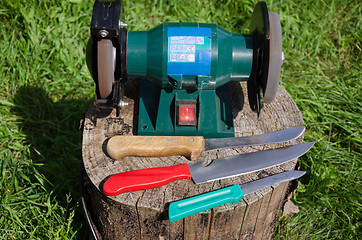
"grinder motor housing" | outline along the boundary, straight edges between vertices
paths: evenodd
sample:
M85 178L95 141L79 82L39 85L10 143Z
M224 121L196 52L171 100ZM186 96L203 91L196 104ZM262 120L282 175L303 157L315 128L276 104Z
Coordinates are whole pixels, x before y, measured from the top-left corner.
M91 26L91 38L88 45L87 54L87 62L96 83L96 95L95 104L101 108L117 107L117 114L124 103L122 99L125 81L137 78L141 80L140 87L138 130L138 135L200 135L206 138L217 137L234 137L230 81L247 81L249 101L251 108L259 114L264 102L271 102L274 98L277 91L282 61L280 24L277 14L268 12L265 2L259 2L256 6L252 17L250 34L231 33L214 24L192 23L164 23L148 31L127 31L125 24L121 22L121 1L110 2L95 1ZM274 35L270 34L270 29L274 29ZM271 46L277 46L272 53Z

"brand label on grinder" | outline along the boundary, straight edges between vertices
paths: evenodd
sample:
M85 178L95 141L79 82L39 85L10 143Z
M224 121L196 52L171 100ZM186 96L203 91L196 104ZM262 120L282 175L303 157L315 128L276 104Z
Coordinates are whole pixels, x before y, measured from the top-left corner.
M211 61L211 28L185 27L168 27L168 50L167 73L169 75L210 75Z

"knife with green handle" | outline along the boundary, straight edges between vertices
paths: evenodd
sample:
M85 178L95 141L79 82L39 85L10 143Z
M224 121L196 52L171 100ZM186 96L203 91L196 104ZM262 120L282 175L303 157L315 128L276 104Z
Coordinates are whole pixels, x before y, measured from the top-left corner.
M241 200L245 196L256 191L266 188L266 187L275 186L279 184L297 179L304 175L306 173L303 171L287 171L282 173L276 174L265 178L250 182L238 185L235 185L214 191L171 203L169 207L169 221L173 222L184 218L210 209L228 203L235 203Z

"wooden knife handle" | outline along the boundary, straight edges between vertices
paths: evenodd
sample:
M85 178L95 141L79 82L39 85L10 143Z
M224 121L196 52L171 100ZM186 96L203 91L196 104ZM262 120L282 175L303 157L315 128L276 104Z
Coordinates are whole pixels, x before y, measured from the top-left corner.
M110 157L117 160L127 156L150 157L160 157L167 156L182 155L192 160L194 160L201 156L204 150L204 137L172 136L114 136L110 138L107 144L107 152Z

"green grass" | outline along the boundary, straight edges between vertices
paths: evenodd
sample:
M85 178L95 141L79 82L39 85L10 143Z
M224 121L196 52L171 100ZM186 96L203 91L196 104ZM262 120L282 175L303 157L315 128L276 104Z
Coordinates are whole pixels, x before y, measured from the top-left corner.
M1 23L0 38L1 45L0 64L1 79L0 84L0 159L1 173L0 239L78 239L84 237L85 229L78 201L79 197L78 183L81 158L81 133L78 129L82 113L91 102L93 82L85 65L84 50L89 27L91 4L72 4L66 1L0 1L0 19Z
M307 129L306 140L318 141L316 145L302 160L302 167L309 174L302 180L303 184L294 197L294 201L300 206L302 212L280 222L277 231L277 239L356 239L362 235L361 222L362 203L361 180L362 173L361 164L362 158L361 154L362 142L361 136L362 110L362 94L361 87L362 83L361 66L362 59L361 48L361 36L362 4L357 1L318 1L310 3L296 4L285 3L280 4L281 18L283 25L285 51L287 60L283 67L283 85L293 97L302 112Z
M0 172L0 182L2 187L0 191L0 239L86 239L86 228L78 201L79 197L78 183L81 160L81 133L78 127L83 111L91 104L94 93L94 85L85 64L85 48L88 37L93 1L17 0L11 1L0 0ZM301 111L307 128L306 141L317 141L315 147L301 159L302 169L308 173L302 180L301 185L293 199L301 211L293 216L282 219L276 228L275 239L357 239L361 234L361 164L362 80L361 73L362 5L358 1L326 0L322 1L267 1L268 9L278 13L282 22L283 46L286 60L283 66L281 83L293 97ZM191 21L215 23L230 31L247 33L255 0L208 0L129 1L125 3L126 20L130 30L146 30L166 21Z

